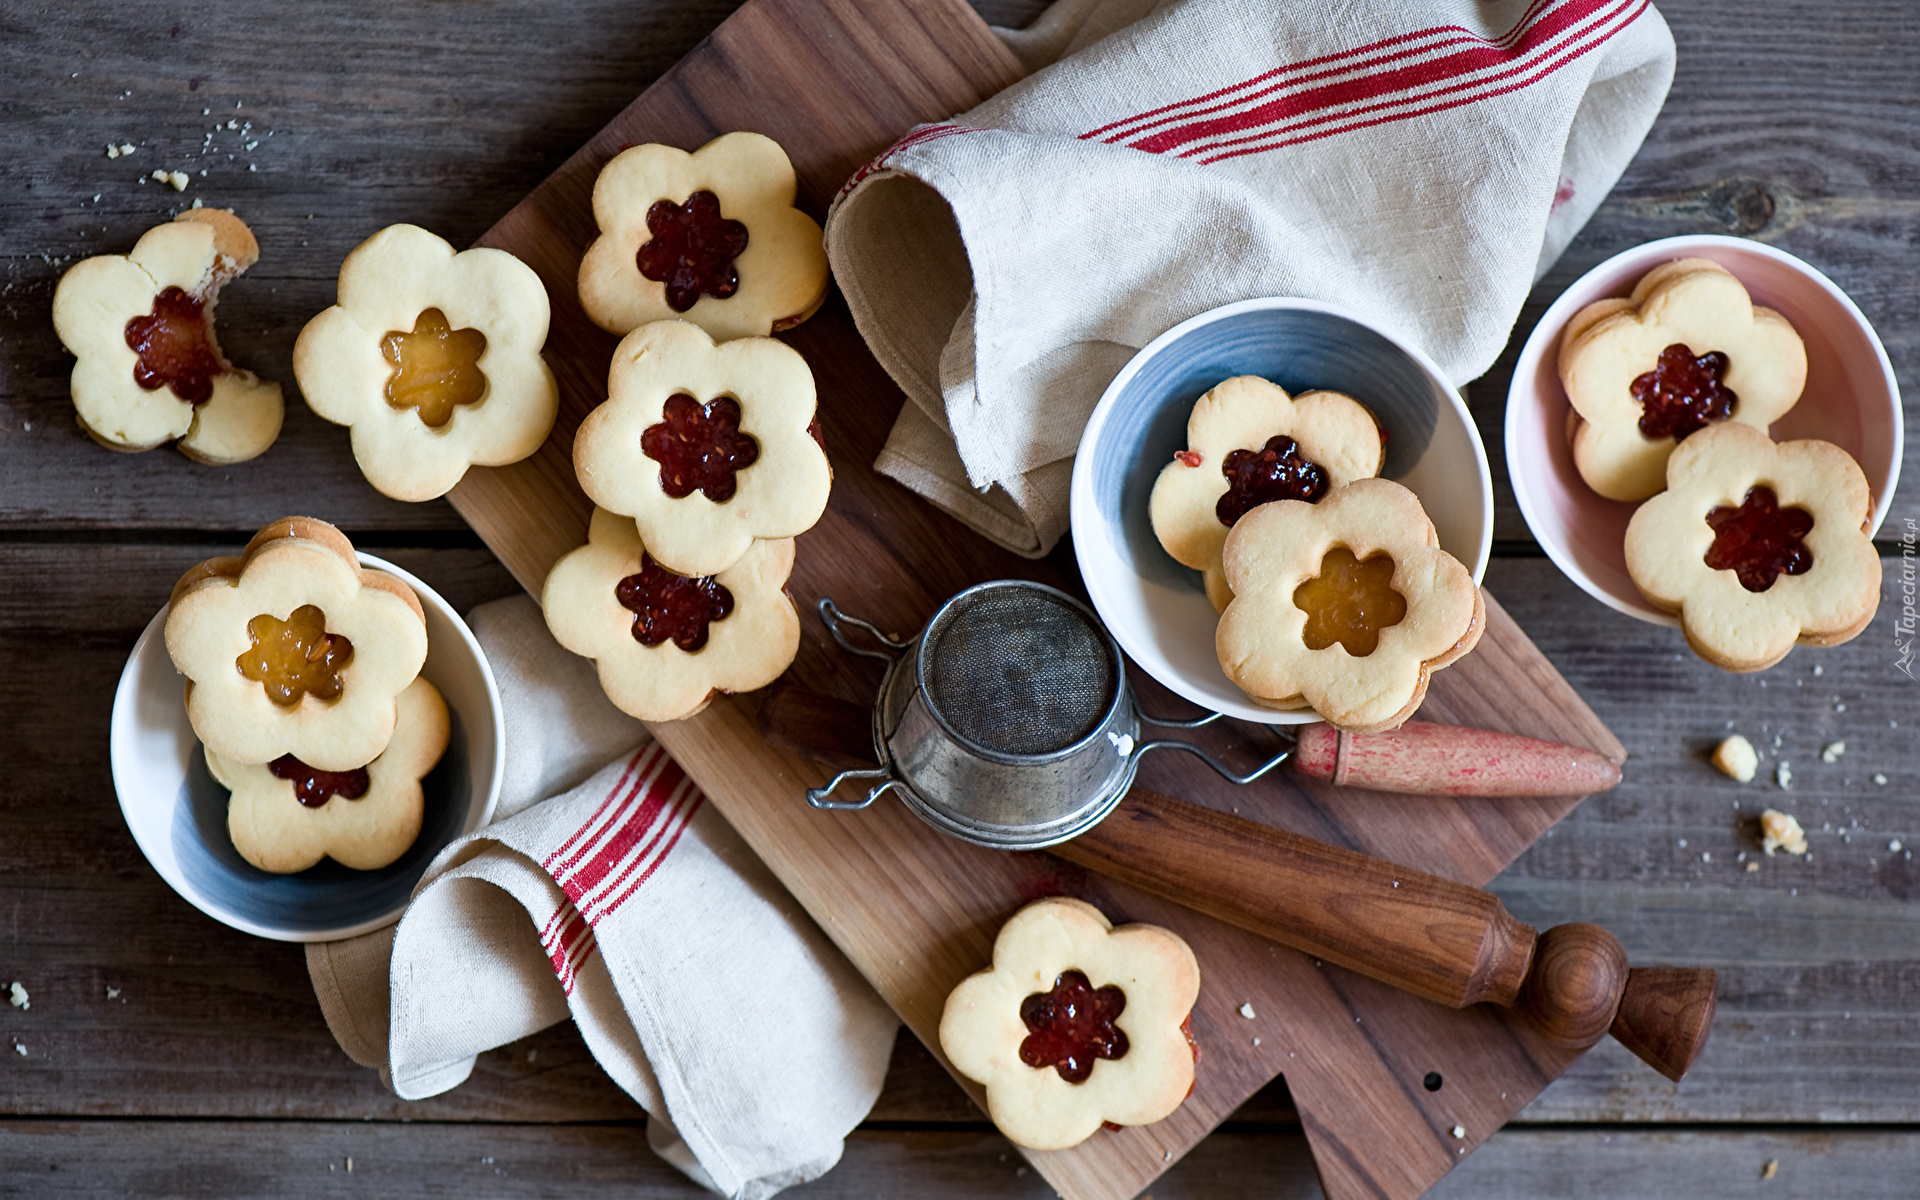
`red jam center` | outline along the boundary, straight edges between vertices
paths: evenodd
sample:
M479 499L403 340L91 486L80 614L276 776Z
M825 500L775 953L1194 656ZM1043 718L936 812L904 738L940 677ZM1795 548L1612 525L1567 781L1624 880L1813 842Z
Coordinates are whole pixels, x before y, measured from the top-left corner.
M1328 478L1324 468L1302 456L1294 439L1285 435L1274 435L1259 450L1237 449L1227 455L1221 471L1228 481L1228 489L1216 503L1216 516L1223 525L1230 527L1254 508L1266 503L1286 499L1317 502L1327 490Z
M645 647L656 647L670 638L679 649L688 653L698 652L708 643L710 623L724 619L733 611L734 601L730 591L710 576L690 577L671 572L643 553L641 572L622 578L616 586L617 602L634 613L632 636Z
M1803 540L1814 526L1814 517L1799 507L1779 508L1776 494L1766 486L1751 487L1740 506L1717 506L1705 517L1715 537L1705 556L1706 565L1716 570L1734 570L1742 587L1756 594L1768 590L1780 574L1803 575L1813 566L1813 555Z
M676 312L687 312L704 294L721 300L733 296L740 284L735 261L748 246L748 229L742 222L723 218L718 199L712 191L694 191L682 205L663 199L651 205L646 218L651 239L639 246L637 257L639 270L646 279L664 284L667 303Z
M1632 396L1645 407L1638 424L1642 434L1652 439L1671 437L1680 440L1711 423L1731 417L1738 395L1721 383L1730 364L1727 354L1715 350L1696 357L1687 345L1675 343L1662 350L1654 370L1636 377L1631 384Z
M203 312L204 300L176 286L167 288L155 297L152 313L128 320L124 332L125 342L138 355L132 374L139 387L151 391L167 385L179 400L198 406L211 399L213 379L222 371Z
M335 700L342 692L344 683L339 672L352 660L353 646L347 637L326 633L324 611L313 604L296 608L284 623L270 614L258 614L247 623L251 646L236 659L236 667L245 678L262 684L269 699L280 707L295 707L306 694L323 701Z
M684 498L697 489L715 504L731 499L737 488L736 473L757 461L759 450L754 438L739 431L743 413L737 401L724 395L703 407L691 395L676 392L664 405L663 420L643 431L640 445L645 456L659 463L661 488L673 499Z
M1019 1015L1030 1032L1020 1045L1019 1056L1024 1064L1037 1069L1051 1066L1069 1083L1082 1083L1091 1075L1096 1059L1118 1060L1129 1051L1127 1036L1114 1024L1127 1002L1122 988L1112 985L1094 989L1085 973L1069 969L1058 976L1051 991L1031 994L1022 1001Z
M369 776L365 766L342 772L325 771L310 766L289 753L268 763L269 770L276 778L293 781L296 798L302 805L311 808L322 808L335 794L350 800L358 800L366 794L370 785Z

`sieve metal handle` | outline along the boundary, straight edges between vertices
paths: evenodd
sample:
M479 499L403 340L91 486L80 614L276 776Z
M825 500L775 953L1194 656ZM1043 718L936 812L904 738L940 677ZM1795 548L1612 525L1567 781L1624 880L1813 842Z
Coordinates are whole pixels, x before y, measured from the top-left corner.
M805 794L809 805L822 810L858 810L866 808L888 791L903 786L887 769L875 767L842 771L822 787L807 789ZM843 782L851 779L877 779L885 781L868 791L864 798L856 801L835 801L828 798Z
M1197 718L1185 719L1158 718L1147 713L1136 704L1136 714L1141 722L1164 728L1191 729L1203 727L1222 718L1223 714L1219 712L1209 712Z
M1179 740L1161 739L1138 744L1134 749L1132 758L1135 763L1147 752L1158 749L1173 749L1180 750L1199 758L1229 782L1240 785L1251 783L1287 761L1294 752L1290 747L1248 773L1238 774L1197 745Z
M908 643L895 640L871 623L843 612L830 597L824 597L818 602L817 611L832 637L842 649L852 654L892 662L907 649ZM850 642L842 627L842 623L859 627L887 649L877 650L857 646Z

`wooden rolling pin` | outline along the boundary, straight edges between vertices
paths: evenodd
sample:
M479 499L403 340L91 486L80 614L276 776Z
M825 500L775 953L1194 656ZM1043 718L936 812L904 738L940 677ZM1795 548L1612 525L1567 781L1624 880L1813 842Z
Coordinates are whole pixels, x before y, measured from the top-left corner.
M1299 772L1337 784L1410 794L1497 797L1581 796L1611 790L1621 779L1620 765L1596 751L1507 733L1410 720L1397 730L1373 734L1350 734L1320 722L1299 727L1291 763Z
M1106 820L1048 852L1288 946L1453 1008L1483 1002L1515 1007L1555 1044L1583 1050L1609 1033L1670 1079L1680 1079L1704 1047L1717 1005L1717 977L1711 969L1630 967L1618 940L1599 926L1575 922L1539 932L1512 917L1497 898L1480 889L1136 787ZM851 704L790 687L770 694L761 711L761 729L769 744L841 767L872 764L867 713Z

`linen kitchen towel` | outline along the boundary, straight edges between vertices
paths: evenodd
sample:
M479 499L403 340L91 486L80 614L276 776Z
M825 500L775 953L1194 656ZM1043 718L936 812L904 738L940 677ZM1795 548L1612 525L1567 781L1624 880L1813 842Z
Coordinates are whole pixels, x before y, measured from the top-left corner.
M1663 104L1676 59L1671 34L1649 0L1303 0L1283 5L1227 0L1061 0L1029 30L1006 36L1034 74L952 121L917 127L855 174L831 208L826 233L830 263L865 340L909 398L875 466L1000 543L1030 556L1045 553L1066 529L1071 455L1102 390L1138 348L1183 319L1233 300L1272 295L1319 299L1349 308L1426 350L1457 386L1485 372L1499 353L1533 281L1550 266L1617 180Z
M879 1092L897 1027L894 1016L645 730L605 701L591 664L554 644L533 601L518 597L480 607L469 619L501 686L506 728L507 775L495 824L450 845L429 867L399 925L361 938L309 946L308 967L330 1027L351 1058L380 1069L398 1094L411 1100L444 1092L467 1079L477 1055L572 1016L596 1060L649 1114L648 1142L668 1161L722 1195L754 1200L821 1175L838 1161L844 1137L865 1115Z

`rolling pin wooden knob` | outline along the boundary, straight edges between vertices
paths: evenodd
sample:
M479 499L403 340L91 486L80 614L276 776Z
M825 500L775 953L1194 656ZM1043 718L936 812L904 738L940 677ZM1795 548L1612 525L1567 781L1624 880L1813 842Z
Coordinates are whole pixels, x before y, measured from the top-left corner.
M1300 726L1291 764L1302 773L1340 785L1411 794L1494 797L1529 796L1578 796L1611 790L1621 779L1620 765L1593 750L1500 732L1410 720L1396 731L1354 735L1321 723Z

